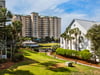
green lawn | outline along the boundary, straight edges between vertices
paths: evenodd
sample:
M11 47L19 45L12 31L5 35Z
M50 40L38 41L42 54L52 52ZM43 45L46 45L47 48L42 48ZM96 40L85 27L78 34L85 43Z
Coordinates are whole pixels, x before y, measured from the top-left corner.
M23 53L25 57L25 60L14 65L8 69L4 70L2 70L0 71L0 75L93 75L97 74L95 75L100 75L99 70L100 69L97 69L81 65L72 64L75 66L73 67L63 67L54 69L50 68L53 67L51 66L57 63L64 63L67 61L55 59L56 58L45 55L45 53L38 53L33 51L22 49L21 50ZM93 74L94 73L96 74Z
M39 43L40 46L50 46L59 45L59 43Z

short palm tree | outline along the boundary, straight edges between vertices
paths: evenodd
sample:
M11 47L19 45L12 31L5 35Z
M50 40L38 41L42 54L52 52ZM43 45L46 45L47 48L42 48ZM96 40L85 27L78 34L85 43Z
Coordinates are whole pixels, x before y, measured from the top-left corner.
M70 49L72 49L72 41L74 38L74 37L70 35L74 34L74 29L69 29L69 35L70 45Z
M66 49L67 47L69 49L68 45L69 43L70 38L68 34L68 33L65 32L60 36L64 38L65 42Z
M76 38L75 47L77 51L78 49L78 36L80 33L80 32L79 28L74 28L73 31L74 29L75 40Z

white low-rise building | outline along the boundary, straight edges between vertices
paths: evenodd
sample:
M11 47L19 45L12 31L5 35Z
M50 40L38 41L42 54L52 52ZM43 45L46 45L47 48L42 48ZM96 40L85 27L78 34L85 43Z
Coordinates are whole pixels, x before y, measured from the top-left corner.
M75 38L71 40L73 41L69 42L71 41L66 38L66 40L64 37L60 37L60 47L65 49L69 49L76 50L76 49L80 51L81 50L87 49L91 51L89 52L93 52L91 50L91 44L90 40L85 37L87 36L85 36L88 30L95 24L98 24L96 25L100 24L100 22L91 21L76 19L74 19L69 25L68 27L71 29L78 28L80 30L82 38L82 42L79 43L78 41L76 44L76 39ZM77 40L79 40L79 34L77 37ZM75 35L74 34L70 35L75 37ZM77 45L77 49L76 47ZM71 43L71 44L70 45L70 43Z

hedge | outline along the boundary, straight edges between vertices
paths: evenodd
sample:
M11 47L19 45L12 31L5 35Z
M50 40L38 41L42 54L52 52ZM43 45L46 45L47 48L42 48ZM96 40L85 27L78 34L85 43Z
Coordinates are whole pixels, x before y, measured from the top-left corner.
M73 57L86 60L90 60L90 59L92 55L92 53L91 53L87 50L78 51L74 50L67 49L59 48L57 50L56 48L56 53L60 55L66 56Z
M87 60L91 58L92 54L91 53L84 50L79 52L79 57L85 60Z

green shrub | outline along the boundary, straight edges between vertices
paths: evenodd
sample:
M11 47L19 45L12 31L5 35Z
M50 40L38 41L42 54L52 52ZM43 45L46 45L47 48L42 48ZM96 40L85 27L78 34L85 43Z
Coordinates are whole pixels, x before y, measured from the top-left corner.
M61 55L66 55L66 50L65 49L61 49Z
M79 55L79 51L73 50L73 52L72 56L78 57Z
M24 58L23 54L19 53L17 53L13 56L12 61L14 61L15 62L23 60Z
M57 54L61 54L61 52L62 48L57 48L56 51Z
M85 49L81 51L89 52L91 52L87 49Z
M56 51L56 53L61 55L65 55L66 51L65 53L65 49L61 48L57 48Z
M88 60L92 57L92 54L90 52L84 51L80 51L79 55L81 59Z
M61 55L72 56L76 56L77 55L77 51L73 50L65 49L61 48L57 48L59 49L56 49L56 53Z
M66 55L71 56L72 56L73 52L72 50L66 49Z
M89 51L90 50L86 50L86 49L82 51L71 50L69 49L58 48L57 50L56 48L56 53L62 55L71 57L80 58L85 60L89 60L90 59L92 55Z

